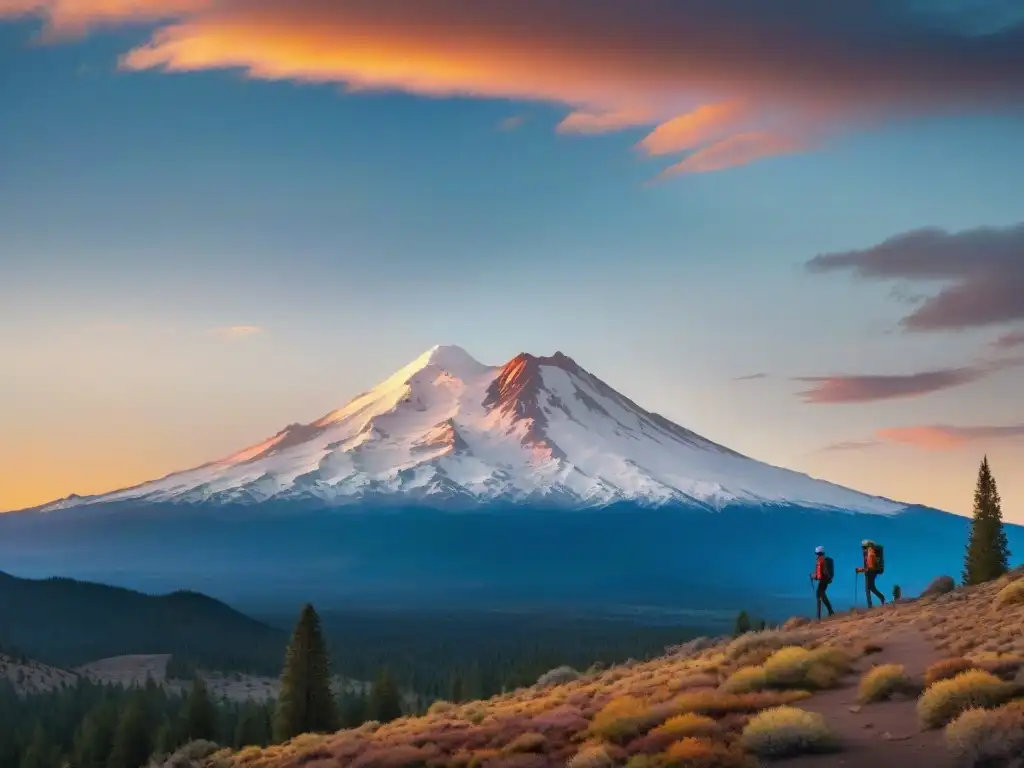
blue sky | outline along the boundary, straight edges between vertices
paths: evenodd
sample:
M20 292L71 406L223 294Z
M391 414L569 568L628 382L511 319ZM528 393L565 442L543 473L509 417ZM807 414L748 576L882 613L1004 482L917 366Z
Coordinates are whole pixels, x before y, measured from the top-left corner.
M121 486L214 458L338 406L435 343L458 343L484 362L499 363L524 350L544 355L559 349L640 403L737 450L873 492L968 512L976 464L987 450L1011 517L1024 522L1024 482L1010 476L1024 449L1016 434L965 438L943 451L919 442L822 451L832 444L873 441L877 430L921 426L992 427L1024 424L1020 370L1012 366L963 386L893 399L806 404L791 376L904 375L991 359L990 341L1015 328L1012 321L929 333L904 333L898 322L912 307L892 289L933 295L942 285L915 279L870 281L846 274L809 274L804 264L819 254L869 249L891 237L926 226L958 232L983 227L1008 228L1024 220L1024 90L1007 88L991 105L928 110L817 133L797 150L718 170L651 181L680 157L647 157L635 147L652 129L645 123L591 136L557 130L576 105L490 94L426 96L418 86L377 93L345 93L343 78L312 84L300 74L273 80L211 65L184 72L119 69L119 57L148 41L161 22L92 28L66 39L39 41L40 11L0 23L0 349L0 418L6 437L0 449L0 510ZM235 325L260 329L248 334L215 332ZM741 383L732 379L755 372L771 376Z

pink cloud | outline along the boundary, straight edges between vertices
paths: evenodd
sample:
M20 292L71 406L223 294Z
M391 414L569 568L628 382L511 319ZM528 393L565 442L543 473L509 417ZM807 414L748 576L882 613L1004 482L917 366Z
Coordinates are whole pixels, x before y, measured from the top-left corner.
M580 110L574 111L568 115L558 124L557 129L559 133L600 134L614 132L633 127L648 125L655 121L650 111L639 109L624 109L614 111L596 112Z
M963 426L943 425L926 425L886 428L877 431L873 439L848 441L827 446L824 450L853 450L876 447L888 443L896 443L936 451L956 449L975 442L1020 438L1024 436L1024 424L1005 425Z
M662 171L658 178L669 178L677 175L703 173L722 170L736 166L745 165L768 157L796 153L808 147L803 141L790 137L757 132L732 135L698 150L682 161Z

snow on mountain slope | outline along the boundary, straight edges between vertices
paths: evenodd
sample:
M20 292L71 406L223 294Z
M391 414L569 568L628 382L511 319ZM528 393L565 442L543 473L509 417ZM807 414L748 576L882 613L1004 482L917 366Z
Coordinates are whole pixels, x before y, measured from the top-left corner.
M905 506L750 459L646 411L558 352L550 358L521 354L499 368L483 365L457 346L436 346L377 386L311 424L293 424L268 439L221 460L128 489L93 497L71 497L44 509L127 500L166 502L255 503L272 499L313 499L339 506L368 499L403 500L540 501L578 507L630 501L652 504L679 502L716 508L732 503L777 503L882 514L896 513Z

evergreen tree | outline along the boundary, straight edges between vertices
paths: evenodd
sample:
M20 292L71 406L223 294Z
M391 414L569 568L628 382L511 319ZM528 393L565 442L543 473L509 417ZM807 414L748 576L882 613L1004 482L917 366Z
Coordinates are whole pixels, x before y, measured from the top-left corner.
M33 734L20 762L20 768L53 768L57 758L55 748L48 740L42 725L37 723L34 729Z
M746 633L751 630L751 622L749 616L745 610L743 610L736 616L734 627L734 635L738 636Z
M372 687L369 704L369 716L371 720L375 720L381 723L387 723L402 716L401 699L397 684L387 669L382 669Z
M241 712L235 729L233 741L235 748L240 748L248 746L264 746L269 743L271 735L271 726L266 707L249 703Z
M456 671L453 676L450 688L449 700L454 703L461 703L466 699L464 681L461 671Z
M197 740L203 740L216 741L218 737L218 715L215 704L210 697L206 686L201 677L196 676L181 714L181 726L180 733L182 743Z
M368 718L368 703L367 698L364 692L350 692L343 697L340 703L340 727L345 729L357 727L365 722Z
M106 768L113 748L114 738L118 723L118 714L116 706L110 701L103 701L89 712L77 730L72 750L74 768Z
M157 730L154 739L154 746L153 753L159 755L167 755L173 753L180 745L180 740L177 732L169 717L165 716Z
M115 732L112 751L108 763L108 768L139 768L147 762L153 748L145 704L141 697L135 696L128 704L122 713Z
M993 580L1006 573L1009 568L1009 550L1007 537L1003 526L1000 497L986 456L981 463L975 492L973 517L965 557L963 580L966 585L974 585Z
M309 732L327 732L335 729L337 722L336 704L330 686L330 666L326 647L321 631L319 618L311 604L306 604L302 609L285 656L285 664L281 679L281 690L273 723L273 737L276 742L284 742L297 735Z

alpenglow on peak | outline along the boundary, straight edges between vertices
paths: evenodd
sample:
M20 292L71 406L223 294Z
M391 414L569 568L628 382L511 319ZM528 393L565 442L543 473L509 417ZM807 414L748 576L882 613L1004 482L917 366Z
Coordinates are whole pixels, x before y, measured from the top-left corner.
M127 489L93 497L70 497L42 509L121 502L225 505L296 501L329 506L364 504L486 505L493 503L537 503L574 509L626 501L653 506L671 504L717 509L734 504L779 504L880 514L895 514L906 505L861 493L741 455L642 408L561 353L544 358L523 352L500 366L485 366L458 345L435 345L376 386L313 422L292 424L271 437L217 461Z

